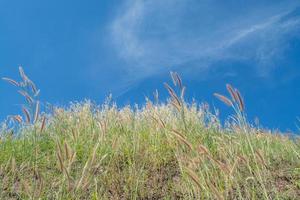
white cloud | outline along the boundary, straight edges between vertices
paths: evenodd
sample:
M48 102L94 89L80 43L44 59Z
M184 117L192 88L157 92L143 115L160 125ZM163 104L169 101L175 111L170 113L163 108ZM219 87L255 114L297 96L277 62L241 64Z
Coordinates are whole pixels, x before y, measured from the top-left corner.
M129 73L135 78L148 76L165 70L169 67L177 66L195 60L199 60L198 68L202 69L209 66L211 62L226 59L249 59L254 60L261 70L272 66L272 61L282 53L287 38L300 28L300 17L282 19L300 5L297 1L287 1L283 4L275 1L267 4L261 3L249 5L247 9L242 10L244 2L238 3L219 2L191 0L182 1L176 0L127 0L124 6L120 7L120 12L110 26L111 35L114 47L117 51L120 57L124 59L127 63L126 67Z

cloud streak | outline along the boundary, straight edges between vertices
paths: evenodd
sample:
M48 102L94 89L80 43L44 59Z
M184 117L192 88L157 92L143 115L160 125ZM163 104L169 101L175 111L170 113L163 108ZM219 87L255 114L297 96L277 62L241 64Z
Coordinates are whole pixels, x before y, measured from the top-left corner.
M294 12L300 4L295 1L287 1L283 4L276 1L268 3L261 1L254 3L246 9L243 9L243 2L238 3L234 1L214 3L211 1L205 1L189 0L185 1L173 0L166 0L162 1L158 0L127 0L123 6L119 9L119 13L110 25L110 35L112 39L112 45L117 50L118 56L127 62L126 68L133 79L146 77L163 71L168 70L172 67L181 66L194 60L198 60L196 69L202 70L210 67L211 62L230 59L239 60L252 60L261 70L265 71L272 67L272 64L275 58L280 56L286 47L286 41L292 37L295 37L300 27L300 15Z

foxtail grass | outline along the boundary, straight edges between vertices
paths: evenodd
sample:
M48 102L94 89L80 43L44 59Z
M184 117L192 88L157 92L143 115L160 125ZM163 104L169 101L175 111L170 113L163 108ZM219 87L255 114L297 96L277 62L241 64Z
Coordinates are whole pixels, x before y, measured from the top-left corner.
M300 199L300 141L296 136L292 139L286 135L268 130L262 130L248 125L245 113L246 108L245 103L239 91L228 84L229 97L219 94L214 95L234 110L236 123L223 130L217 115L211 112L207 104L187 104L184 99L185 88L179 75L173 71L171 75L173 86L166 82L165 86L171 98L166 102L159 102L159 92L154 92L154 103L148 100L144 107L119 107L109 99L102 105L95 105L88 101L72 104L67 108L54 108L52 114L41 114L39 101L34 99L33 109L24 106L24 123L22 116L16 114L13 118L19 125L17 137L11 133L11 129L4 124L0 130L0 199L221 199ZM20 69L21 83L7 78L3 79L16 87L25 86L34 93L39 92L22 69Z

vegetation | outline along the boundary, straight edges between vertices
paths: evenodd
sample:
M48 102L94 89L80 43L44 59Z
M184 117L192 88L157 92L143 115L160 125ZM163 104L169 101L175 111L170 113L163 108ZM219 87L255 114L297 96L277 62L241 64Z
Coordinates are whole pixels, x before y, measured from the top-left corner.
M23 109L25 119L18 115L11 117L12 121L3 124L0 134L0 199L219 199L300 199L300 143L299 139L251 126L246 120L245 105L239 91L227 85L231 98L218 94L214 95L233 109L235 114L222 126L217 116L212 112L207 104L189 104L184 101L184 87L178 74L171 73L174 87L165 84L171 98L165 103L159 103L157 92L154 101L147 99L145 107L128 107L119 108L108 98L104 105L98 106L88 101L81 103L72 103L68 109L53 108L46 113L41 112L37 88L20 67L22 82L18 82L8 78L3 78L20 89L20 94L24 96L27 102Z

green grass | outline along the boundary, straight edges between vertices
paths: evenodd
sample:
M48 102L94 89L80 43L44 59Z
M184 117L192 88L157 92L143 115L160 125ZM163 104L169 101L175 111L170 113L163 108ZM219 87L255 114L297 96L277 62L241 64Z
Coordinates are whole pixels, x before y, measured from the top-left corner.
M7 199L297 199L300 195L300 144L298 140L292 140L283 135L267 133L254 128L248 128L246 132L236 126L228 128L222 128L214 115L198 105L183 106L185 116L183 124L182 115L170 104L153 105L148 102L146 107L139 109L134 109L127 107L119 109L115 106L106 105L96 109L90 102L80 104L74 104L68 109L56 109L53 115L48 117L47 126L41 131L41 119L33 125L23 125L18 137L13 137L2 129L0 147L0 199Z
M52 114L40 113L39 103L36 99L38 92L35 85L25 74L21 67L19 72L24 82L17 82L8 78L3 79L22 89L21 94L27 99L27 106L23 108L25 120L19 115L11 117L16 122L11 126L5 122L0 130L0 199L148 199L288 199L300 199L300 139L251 126L246 120L245 105L239 91L227 85L231 99L219 94L214 95L233 109L235 114L222 126L217 116L210 111L207 104L187 104L184 100L184 88L178 74L171 73L175 88L165 85L170 95L168 102L158 104L158 94L155 95L155 103L148 100L145 106L141 108L124 107L120 108L108 101L99 107L89 102L72 104L68 109L54 108Z

